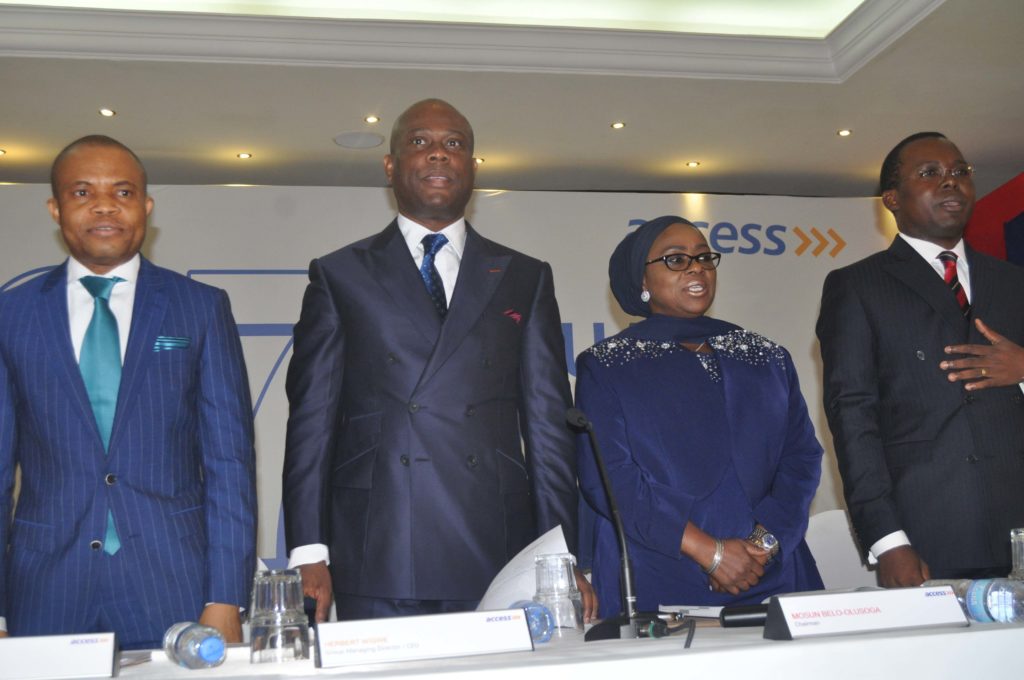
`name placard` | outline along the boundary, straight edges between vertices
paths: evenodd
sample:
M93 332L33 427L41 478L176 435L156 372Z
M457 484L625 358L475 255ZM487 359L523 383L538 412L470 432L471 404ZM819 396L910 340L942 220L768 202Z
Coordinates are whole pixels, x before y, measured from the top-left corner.
M795 594L771 597L764 632L764 639L781 640L912 628L968 626L968 621L950 586L864 590L849 592Z
M114 672L115 642L115 633L84 634L51 636L12 637L0 641L0 679L5 680L63 679L112 677Z
M533 650L533 643L523 609L502 610L458 613L325 623L319 624L317 638L318 666L324 668L353 665Z

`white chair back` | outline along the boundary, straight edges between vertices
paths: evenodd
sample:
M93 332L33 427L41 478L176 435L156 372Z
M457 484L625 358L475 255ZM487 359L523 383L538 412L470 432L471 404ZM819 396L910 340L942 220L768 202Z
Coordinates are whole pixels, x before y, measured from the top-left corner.
M874 570L870 571L863 563L851 529L846 511L841 509L822 512L811 516L805 539L813 555L826 589L849 589L866 586L878 586Z

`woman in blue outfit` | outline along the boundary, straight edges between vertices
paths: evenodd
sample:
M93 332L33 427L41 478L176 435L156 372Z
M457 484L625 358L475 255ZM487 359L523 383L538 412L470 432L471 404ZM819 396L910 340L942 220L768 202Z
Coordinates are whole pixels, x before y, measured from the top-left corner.
M632 559L638 610L655 610L659 605L688 604L721 605L759 602L770 595L824 587L803 536L807 527L809 506L819 483L822 450L815 436L788 351L766 338L730 323L704 316L714 299L719 254L711 252L701 232L681 216L665 216L646 223L627 236L612 255L609 269L612 291L626 313L647 319L583 352L577 360L576 403L593 422L624 523ZM618 613L622 600L619 587L619 552L601 482L587 437L579 436L579 477L587 512L596 511L593 551L593 578L604 618Z

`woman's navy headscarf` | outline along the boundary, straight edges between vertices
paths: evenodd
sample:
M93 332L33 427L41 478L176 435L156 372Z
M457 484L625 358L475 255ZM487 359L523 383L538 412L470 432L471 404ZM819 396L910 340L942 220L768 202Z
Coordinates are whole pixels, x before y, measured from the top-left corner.
M655 240L668 226L679 223L694 226L689 220L679 216L667 215L646 222L628 234L616 248L609 261L609 278L612 291L617 301L626 313L634 316L649 317L652 313L648 303L641 300L640 296L643 289L643 280L648 254Z

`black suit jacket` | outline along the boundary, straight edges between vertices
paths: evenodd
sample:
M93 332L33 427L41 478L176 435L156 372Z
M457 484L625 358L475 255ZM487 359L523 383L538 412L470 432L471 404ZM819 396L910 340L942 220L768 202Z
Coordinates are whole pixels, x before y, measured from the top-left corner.
M447 318L441 322L395 221L381 233L313 261L287 379L290 407L284 473L284 506L287 548L314 543L329 544L335 592L367 596L420 599L479 599L497 570L540 533L561 523L568 541L575 539L577 497L573 441L564 419L570 401L563 338L549 265L483 238L467 225L467 240Z
M1018 385L967 392L961 382L951 383L940 366L946 345L965 343L989 344L972 324L975 317L1016 343L1024 345L1024 269L967 249L972 295L971 319L964 319L951 292L932 267L900 237L887 250L833 272L826 278L817 328L824 366L824 399L852 521L864 549L893 531L904 529L915 549L934 570L966 569L1010 565L1009 529L1024 525L1024 397Z

